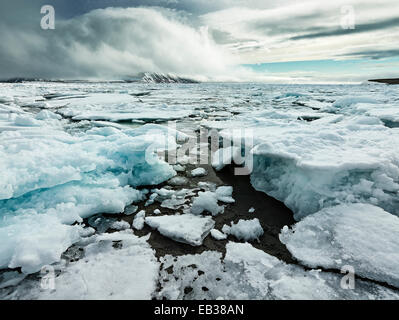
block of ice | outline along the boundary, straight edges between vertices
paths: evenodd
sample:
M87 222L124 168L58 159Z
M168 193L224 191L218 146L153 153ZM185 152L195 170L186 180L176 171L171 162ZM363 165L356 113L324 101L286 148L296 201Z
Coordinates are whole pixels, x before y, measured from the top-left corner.
M186 243L195 246L201 246L203 241L213 228L215 224L211 217L204 217L188 214L184 214L182 215L147 217L145 219L145 223L151 227L158 230L161 234L178 242Z
M36 120L45 120L52 119L59 120L63 118L60 115L56 114L53 112L49 110L41 110L35 117Z
M39 271L43 266L58 262L62 253L73 244L81 239L80 233L82 229L80 225L70 226L61 224L56 217L49 215L23 215L25 216L4 217L1 223L0 234L1 241L0 248L0 269L7 268L13 269L21 267L23 273L27 274Z
M369 97L348 96L347 96L339 99L334 102L332 106L334 108L343 108L348 107L355 104L362 103L367 103L376 104L379 102L374 99Z
M233 191L233 187L229 186L220 186L222 187L218 187L215 192L218 200L225 203L234 203L235 201L232 197Z
M251 220L239 220L235 225L232 221L231 226L227 226L222 229L224 232L234 236L235 237L240 240L247 241L259 240L259 239L264 233L262 226L260 224L259 219L256 218Z
M146 212L143 210L142 210L136 214L134 218L132 226L137 230L142 230L144 228L145 220L145 216Z
M210 213L214 216L224 212L224 210L223 206L219 206L218 203L218 199L217 194L209 191L205 191L207 192L199 192L198 195L194 200L191 207L191 213L196 214L194 215L199 215L206 211Z
M206 169L199 167L201 168L197 168L191 171L191 176L194 177L199 177L206 176L207 174L207 173Z
M108 300L112 299L125 300L147 300L151 299L157 283L159 266L153 250L146 241L148 237L137 238L130 230L92 237L92 243L85 247L83 257L77 261L59 264L54 266L58 271L59 275L54 279L54 290L42 290L40 281L26 280L13 290L8 291L7 299L64 300Z
M311 267L319 267L339 269L345 265L353 266L356 274L363 277L388 283L399 288L399 218L377 207L367 204L351 204L327 208L307 217L296 224L291 231L287 226L282 231L280 238L287 248L298 260Z
M211 232L210 231L212 237L216 240L223 240L227 239L227 235L223 233L216 229L212 229Z
M369 117L357 117L339 118L333 117L328 120L314 121L310 124L293 124L288 127L262 127L254 130L257 143L253 150L253 171L251 175L251 182L255 189L262 191L285 203L293 211L297 220L307 215L318 211L324 207L344 203L362 202L377 205L394 214L399 215L399 130L387 128L373 118Z

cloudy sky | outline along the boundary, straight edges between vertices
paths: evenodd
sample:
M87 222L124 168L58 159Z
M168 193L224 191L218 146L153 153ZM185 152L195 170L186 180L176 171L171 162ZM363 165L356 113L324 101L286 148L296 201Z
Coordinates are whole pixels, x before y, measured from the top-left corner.
M326 2L307 0L297 1L291 0L115 0L0 0L0 78L23 77L77 79L114 79L127 78L141 72L155 72L172 73L204 80L219 81L254 81L300 83L360 82L370 78L399 77L399 0L337 0ZM55 30L43 30L40 23L43 16L40 11L42 5L52 5L55 10Z

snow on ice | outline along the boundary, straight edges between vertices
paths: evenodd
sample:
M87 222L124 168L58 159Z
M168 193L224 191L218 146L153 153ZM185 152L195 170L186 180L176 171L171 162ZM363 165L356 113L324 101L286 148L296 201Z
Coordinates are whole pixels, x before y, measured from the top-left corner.
M161 291L157 294L157 298L202 300L229 299L237 300L244 299L319 299L323 300L340 299L399 299L398 293L373 283L359 280L356 281L356 290L348 290L341 288L340 283L342 277L338 274L331 273L318 270L306 270L299 266L287 264L247 243L239 243L229 242L226 247L226 254L224 260L221 253L213 251L207 251L198 255L187 255L176 257L168 255L161 259L163 266L161 270ZM186 294L183 289L188 287L193 289Z
M235 237L239 240L248 241L258 240L264 233L263 229L260 224L259 219L256 218L251 220L239 220L236 224L232 222L230 226L224 224L222 231Z
M178 242L186 243L195 246L201 246L203 241L213 228L215 224L212 218L193 215L191 214L184 214L182 215L147 217L145 219L145 223L151 227L158 230L161 234Z
M377 207L367 204L351 204L327 208L307 217L296 224L291 231L287 226L282 231L280 239L297 259L307 265L314 268L321 267L340 270L342 266L347 265L353 266L356 273L361 276L390 284L399 288L399 237L399 218Z

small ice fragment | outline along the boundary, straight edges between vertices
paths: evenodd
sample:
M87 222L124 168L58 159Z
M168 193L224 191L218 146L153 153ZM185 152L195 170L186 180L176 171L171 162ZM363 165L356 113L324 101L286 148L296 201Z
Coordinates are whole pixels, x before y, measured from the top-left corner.
M218 205L217 201L217 197L215 193L208 191L204 192L199 192L198 196L193 202L191 209L191 213L197 215L201 214L205 211L209 212L214 216L219 215L217 214L223 213L224 209L223 207Z
M134 229L138 230L142 230L144 226L145 220L145 213L147 213L143 210L141 210L141 211L137 213L135 217L132 225Z
M236 201L232 198L233 188L234 187L228 186L222 186L218 188L217 187L216 193L217 199L220 201L227 203L233 203Z
M155 209L154 212L154 214L158 215L162 213L161 212L159 209Z
M255 212L255 208L251 207L248 211L250 213L254 213Z
M235 225L233 222L230 228L229 233L234 236L239 240L249 241L254 240L259 240L259 237L263 235L264 233L263 229L260 224L259 220L257 218L250 220L240 220ZM224 231L226 230L221 229Z
M204 190L206 191L210 191L214 192L216 189L216 184L211 182L200 182L198 183L198 187L199 187Z
M175 177L171 179L170 179L168 183L171 185L177 186L181 185L185 185L188 184L188 179L184 177L177 176Z
M163 235L170 238L175 241L189 244L193 246L200 246L205 238L214 227L215 224L211 217L203 217L190 214L184 214L182 215L165 216L151 217L147 217L144 222L150 226L150 227L158 230Z
M129 216L130 215L134 214L138 209L138 206L132 205L133 206L128 206L125 210L124 214Z
M174 166L173 165L173 169L177 172L183 172L187 169L185 167L179 164L178 164Z
M128 222L124 221L114 221L116 222L112 223L110 227L111 229L119 231L128 229L130 228L130 224Z
M206 176L208 174L206 169L202 168L197 168L191 171L191 176L194 177L199 177Z
M212 229L211 232L211 236L216 240L223 240L227 239L227 235L216 229Z
M222 232L226 234L230 234L231 227L225 224L222 228Z

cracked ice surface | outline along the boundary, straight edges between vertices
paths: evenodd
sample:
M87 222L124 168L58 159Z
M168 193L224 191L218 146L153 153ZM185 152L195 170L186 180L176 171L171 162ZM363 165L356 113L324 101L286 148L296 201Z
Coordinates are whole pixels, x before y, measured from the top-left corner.
M133 188L142 185L156 185L172 177L176 174L172 167L160 160L154 152L149 152L166 146L173 147L176 139L165 130L156 130L162 127L153 125L147 128L121 130L109 127L95 128L72 136L53 124L61 121L50 113L39 113L40 117L29 114L23 114L25 121L21 121L13 110L8 110L8 115L1 114L4 126L0 134L0 170L2 177L0 184L0 268L13 268L22 267L23 272L30 273L40 270L41 266L58 261L62 252L79 239L79 226L67 226L98 213L122 213L126 206L143 199L145 192Z
M220 252L208 251L198 255L187 255L179 257L165 256L160 262L164 264L161 273L161 283L162 289L158 294L158 298L177 299L274 299L399 299L398 293L375 284L358 280L356 290L341 289L340 282L342 277L336 274L314 270L306 271L301 267L287 264L268 254L255 248L249 244L229 242L226 247L227 251L224 260ZM184 288L191 288L189 293L184 293ZM172 273L167 272L172 268Z
M56 300L62 299L79 300L90 300L95 299L108 300L112 299L149 300L155 290L158 276L159 265L152 249L147 242L147 237L140 238L132 234L131 230L116 233L93 236L89 239L89 243L84 249L83 257L79 261L68 262L64 260L53 266L61 274L55 278L54 290L42 290L40 281L28 280L24 282L12 292L4 291L5 296L0 295L1 299L33 299ZM114 243L118 244L116 249Z
M353 266L356 273L366 278L380 281L399 287L399 241L398 237L399 231L399 218L386 212L382 209L369 204L351 204L327 208L307 217L295 225L292 230L284 228L280 236L281 240L295 257L312 268L321 267L340 270L342 266L347 265Z

